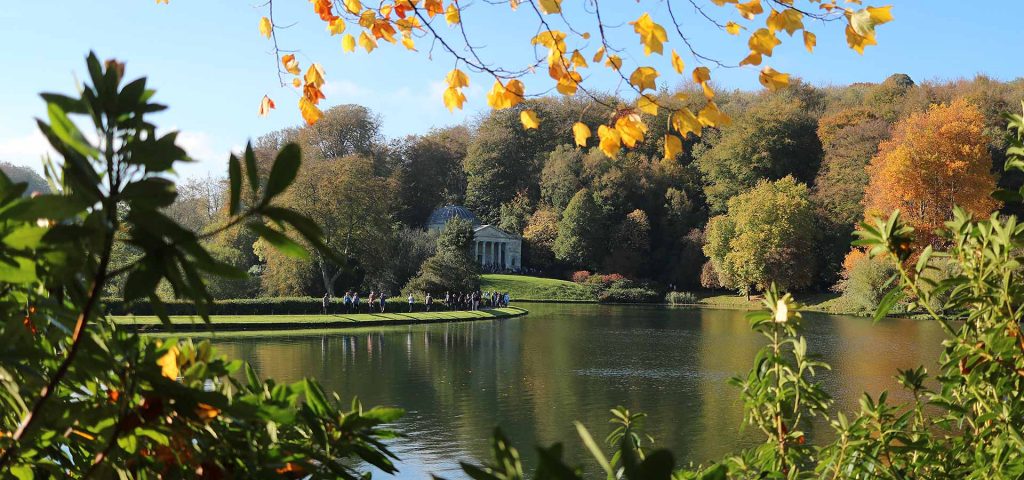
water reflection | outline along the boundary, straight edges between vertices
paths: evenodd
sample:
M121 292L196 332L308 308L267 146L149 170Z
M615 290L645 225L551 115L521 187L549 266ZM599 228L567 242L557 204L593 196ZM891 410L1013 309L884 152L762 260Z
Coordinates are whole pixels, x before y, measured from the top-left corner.
M728 378L748 370L762 339L750 331L742 311L584 305L529 305L532 314L518 319L342 331L315 335L283 335L279 333L233 337L221 334L214 341L229 356L250 360L259 374L287 382L314 376L345 397L357 395L368 405L383 404L406 408L407 414L397 427L410 437L396 449L402 459L400 477L421 478L431 473L458 478L458 460L487 457L488 439L495 425L500 425L532 466L532 445L566 441L566 455L585 462L571 422L577 418L602 438L608 431L608 409L618 404L648 413L648 431L685 461L704 462L752 442L738 431L742 412L737 390L727 385ZM828 391L837 397L837 406L844 411L855 410L860 393L895 389L895 369L935 364L943 332L930 323L902 320L887 321L877 325L860 318L808 314L805 321L810 348L836 369L822 374ZM597 469L586 461L588 472Z

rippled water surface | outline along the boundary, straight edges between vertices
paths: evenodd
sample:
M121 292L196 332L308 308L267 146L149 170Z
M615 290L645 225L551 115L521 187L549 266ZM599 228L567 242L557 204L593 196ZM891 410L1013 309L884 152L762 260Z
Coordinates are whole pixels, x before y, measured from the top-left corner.
M258 373L286 382L314 376L346 398L357 394L366 405L386 404L408 410L396 428L409 437L394 448L401 458L399 478L426 478L432 473L459 479L458 461L485 459L488 451L488 437L499 424L523 455L528 468L533 467L532 445L566 441L566 455L593 472L596 467L582 453L571 421L582 420L601 439L608 431L609 408L619 405L648 413L647 429L660 446L670 447L680 461L706 462L755 441L752 431L740 432L741 409L736 388L727 385L728 378L747 371L763 339L751 332L741 311L632 306L562 305L524 304L531 314L515 319L339 331L326 334L251 334L235 337L220 333L215 341L223 353L252 362ZM899 389L892 378L897 369L924 365L933 371L943 333L932 323L909 320L888 320L874 326L869 319L806 313L804 323L811 350L834 367L820 376L841 411L855 410L860 393ZM811 436L827 436L826 426L814 425Z

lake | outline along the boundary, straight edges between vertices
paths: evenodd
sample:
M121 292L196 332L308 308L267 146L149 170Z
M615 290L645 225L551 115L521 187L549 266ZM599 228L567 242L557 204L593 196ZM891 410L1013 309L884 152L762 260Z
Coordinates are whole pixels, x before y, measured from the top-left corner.
M489 458L489 436L499 424L522 454L528 471L534 467L533 445L564 441L567 456L593 473L598 467L584 454L572 423L580 419L600 442L609 431L609 409L619 404L647 414L647 432L676 454L677 463L706 463L759 440L752 428L741 432L742 409L738 389L727 384L729 377L747 372L764 339L750 330L743 311L640 306L520 304L532 312L524 317L502 320L345 330L324 334L218 334L214 340L223 354L250 361L260 375L287 382L313 376L346 399L357 394L365 405L394 405L408 411L396 429L409 436L393 449L401 457L399 478L429 478L430 474L463 479L457 462ZM836 410L856 412L858 399L865 390L875 395L887 389L905 399L893 377L898 369L924 365L934 372L944 334L934 323L893 318L876 324L865 318L804 313L804 331L810 350L834 367L819 377L836 401ZM829 428L820 421L809 429L811 439L829 437Z

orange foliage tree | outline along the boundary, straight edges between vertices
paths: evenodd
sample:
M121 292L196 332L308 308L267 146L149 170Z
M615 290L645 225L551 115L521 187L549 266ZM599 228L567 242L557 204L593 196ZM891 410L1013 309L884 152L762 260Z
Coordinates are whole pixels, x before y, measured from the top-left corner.
M878 154L872 159L867 169L870 179L864 199L866 217L886 216L899 208L906 223L915 229L918 241L929 244L937 243L935 232L951 217L954 205L958 205L977 217L988 215L1000 205L990 195L996 188L995 178L991 172L992 162L988 148L989 140L983 131L984 119L980 109L960 98L949 104L933 105L927 111L911 115L894 126L892 138L880 145Z

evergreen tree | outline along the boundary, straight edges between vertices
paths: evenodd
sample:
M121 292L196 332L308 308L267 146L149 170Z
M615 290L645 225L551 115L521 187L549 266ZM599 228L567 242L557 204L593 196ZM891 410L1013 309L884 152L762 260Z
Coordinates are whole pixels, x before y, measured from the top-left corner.
M557 259L575 267L585 267L594 268L602 250L601 239L601 225L603 221L600 210L589 190L581 189L571 199L559 222L558 235L553 246L553 251Z
M426 260L421 267L419 273L405 286L404 291L430 292L436 296L446 292L469 292L480 288L479 265L471 258L469 250L474 238L473 226L469 221L459 218L454 218L446 224L439 237L435 254Z

